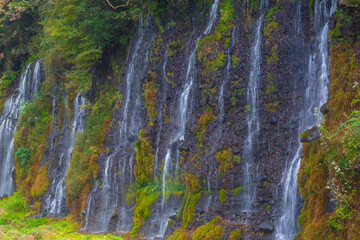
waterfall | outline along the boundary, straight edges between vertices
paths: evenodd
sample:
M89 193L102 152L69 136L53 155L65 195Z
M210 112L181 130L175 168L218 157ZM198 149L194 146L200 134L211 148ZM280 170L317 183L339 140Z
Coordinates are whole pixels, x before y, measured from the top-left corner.
M159 126L157 131L156 144L155 161L154 168L154 172L156 172L158 168L159 164L159 158L158 160L159 151L159 147L160 143L161 135L164 119L163 120L164 116L163 115L164 105L166 101L167 85L167 83L166 78L167 80L166 72L166 68L168 60L168 50L166 49L165 53L165 57L162 69L163 71L162 85L164 89L162 91L161 106L158 111Z
M15 185L12 176L14 169L13 151L14 143L14 135L16 132L16 128L19 117L19 110L23 102L33 100L37 93L39 82L41 79L41 64L42 60L40 59L35 64L33 73L31 69L31 63L29 64L23 69L18 87L10 97L6 99L2 113L0 117L0 167L1 165L0 174L0 196L7 195L11 195L15 189Z
M134 143L136 140L142 124L141 117L142 107L141 96L141 82L147 69L151 44L155 36L155 32L152 27L152 22L150 18L144 19L140 16L137 39L132 49L132 55L129 56L130 61L126 73L126 87L121 118L120 120L121 124L119 134L119 139L115 150L107 155L102 172L99 171L100 180L96 183L90 194L87 202L85 231L102 232L109 231L109 228L122 232L131 231L133 214L131 206L127 206L125 202L125 197L128 183L130 184L133 178L132 173L133 172L132 165L135 158Z
M166 152L163 172L162 179L162 199L163 197L162 204L163 206L165 202L166 190L166 185L170 172L171 164L173 156L172 152L172 148L177 144L184 141L186 125L188 118L190 114L189 107L189 101L191 101L191 95L192 89L195 79L197 46L201 36L196 39L195 43L194 48L190 53L188 61L185 78L185 85L183 90L180 96L177 120L176 119L178 126L172 139L171 139ZM219 5L219 0L215 0L210 9L210 14L205 30L203 31L203 35L209 34L215 22L217 17L217 13ZM165 224L164 230L161 237L163 237L165 232L167 223L169 219L167 218ZM179 153L176 149L176 159L180 158L179 157Z
M65 129L64 140L65 146L61 150L59 161L57 166L51 174L50 178L53 178L50 185L49 190L49 195L45 202L48 215L58 215L65 216L68 212L66 200L65 181L70 164L71 155L75 144L76 134L84 131L85 123L85 109L81 108L86 104L83 94L79 93L76 97L74 101L73 117L70 129ZM68 100L66 96L65 102L66 116L69 120L69 113ZM68 124L65 125L68 127Z
M243 189L244 202L241 210L246 213L250 213L251 209L251 205L256 194L256 186L253 185L255 180L253 175L256 174L254 158L254 153L258 153L257 139L260 129L259 122L258 99L258 94L259 76L261 72L260 64L261 56L261 48L262 36L261 32L264 16L266 13L268 6L267 0L261 0L260 5L260 15L255 24L255 35L253 41L253 45L251 49L250 62L250 70L249 81L247 89L247 104L250 109L248 112L246 119L247 125L247 137L244 144L242 160L244 160L243 179L244 191Z
M305 77L306 88L303 108L300 112L298 117L302 120L298 130L298 137L300 140L300 134L316 125L320 121L316 118L315 113L319 114L316 109L320 108L328 99L329 71L328 29L329 31L329 20L336 8L336 0L331 0L331 6L329 7L329 0L322 0L321 2L315 1L314 10L314 29L316 33L313 47L310 52L309 56L307 73ZM297 222L299 207L300 196L297 183L297 176L300 166L302 145L299 139L298 148L288 167L285 171L281 183L283 189L283 193L282 197L284 202L281 209L281 214L276 227L276 239L283 240L293 239L299 230Z

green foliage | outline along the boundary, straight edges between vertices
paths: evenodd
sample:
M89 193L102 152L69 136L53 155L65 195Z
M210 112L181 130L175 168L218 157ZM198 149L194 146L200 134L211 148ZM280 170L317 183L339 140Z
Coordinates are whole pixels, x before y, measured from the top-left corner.
M0 79L0 84L1 96L3 96L3 90L7 90L11 84L12 84L16 77L19 72L18 70L17 72L11 71L7 71L3 73L1 78Z
M219 193L219 198L221 203L224 204L226 201L227 196L228 192L229 191L225 189L221 189Z
M250 0L250 5L251 9L255 10L256 12L258 10L259 6L259 0Z
M7 71L3 72L1 77L0 80L0 112L2 112L5 101L8 94L8 90L9 90L17 75L20 71L15 72L13 71ZM1 60L0 62L1 64ZM0 73L1 75L1 71Z
M10 197L0 201L0 225L8 225L12 223L10 222L16 221L20 219L25 217L27 212L29 211L29 208L21 193L14 193L14 195Z
M119 22L115 20L118 14L112 11L108 11L99 1L69 0L65 0L56 2L51 10L44 13L46 17L44 21L44 28L43 49L45 57L45 63L47 63L47 73L51 75L58 73L66 72L68 88L79 88L86 91L89 90L92 78L90 73L91 67L102 57L103 48L109 44L118 26Z
M29 161L31 156L30 149L25 148L21 147L20 148L19 147L15 153L15 160L19 162L20 166L20 167L25 168L26 173L27 173L29 165Z
M8 198L0 200L0 226L1 224L0 235L1 239L85 239L89 240L94 239L94 240L111 239L122 239L122 238L113 236L109 234L107 235L83 235L77 232L80 228L77 223L73 223L66 218L61 220L43 218L34 218L34 212L29 210L29 208L23 196L19 193L14 193L14 195Z
M39 32L40 26L38 22L36 21L38 17L38 9L35 7L38 5L38 1L13 0L7 1L0 1L0 50L0 72L11 71L18 71L21 67L21 63L25 62L29 54L29 46L34 35L35 35Z
M33 200L35 197L38 202L48 187L49 181L47 175L47 166L40 167L40 164L43 158L45 149L47 148L47 140L49 135L50 135L54 120L52 115L48 114L52 111L52 106L47 96L42 93L41 92L35 102L26 102L21 106L20 113L21 116L17 128L14 140L15 163L16 177L16 182L18 191L24 194L26 198Z

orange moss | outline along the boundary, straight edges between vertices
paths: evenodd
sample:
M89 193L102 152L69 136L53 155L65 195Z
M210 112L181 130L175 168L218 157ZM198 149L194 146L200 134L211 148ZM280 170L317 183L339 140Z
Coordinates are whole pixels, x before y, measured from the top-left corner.
M207 128L216 118L211 110L207 110L200 118L198 121L198 124L195 130L196 135L198 139L197 148L198 146L198 152L199 154L202 147L203 147L203 143L205 139L206 139L204 135L207 129Z
M36 175L34 183L31 188L31 193L34 198L40 201L45 192L49 186L50 182L47 174L48 170L48 163L46 163L46 165L39 169L37 175Z
M144 87L144 91L143 96L145 100L145 105L147 109L148 115L150 120L149 122L149 126L153 126L154 125L154 121L156 118L157 117L156 100L158 89L155 84L156 75L154 72L150 71L151 77L152 75L152 80L145 83Z

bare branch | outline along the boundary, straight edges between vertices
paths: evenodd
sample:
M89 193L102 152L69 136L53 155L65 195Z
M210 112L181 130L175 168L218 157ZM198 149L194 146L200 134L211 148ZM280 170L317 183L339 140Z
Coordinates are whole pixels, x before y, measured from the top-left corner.
M128 0L126 4L119 5L114 7L110 2L109 0L106 0L109 5L110 6L114 9L125 7L129 5L130 1L131 0Z

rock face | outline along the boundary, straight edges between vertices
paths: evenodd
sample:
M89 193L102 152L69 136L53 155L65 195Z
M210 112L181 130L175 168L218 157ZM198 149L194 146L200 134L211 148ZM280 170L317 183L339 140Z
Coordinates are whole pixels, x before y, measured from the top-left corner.
M300 138L301 142L309 142L315 139L320 137L320 132L317 126L314 127L301 134Z
M324 115L328 113L329 112L328 103L326 103L322 105L320 109L320 112Z
M223 220L220 224L224 229L223 239L227 239L233 229L244 229L244 235L250 239L273 239L279 220L283 213L283 184L286 168L294 157L300 158L299 143L299 130L303 125L303 106L309 106L311 114L314 106L305 104L311 94L307 75L312 46L317 46L312 40L314 36L308 2L304 0L286 1L261 0L258 7L247 1L214 0L207 8L194 10L187 19L176 19L175 27L171 16L158 19L141 17L130 44L128 56L119 79L117 104L111 117L103 149L88 148L87 152L98 164L91 182L87 199L80 199L87 207L79 209L87 232L130 232L129 237L141 234L150 238L165 238L171 235L178 229L193 230L217 217ZM42 197L42 214L61 217L73 210L68 208L65 195L65 178L72 156L72 148L77 145L71 127L82 108L77 108L80 95L65 105L59 105L60 99L67 99L67 95L59 83L52 99L54 121L42 165L49 164L48 175L51 180L50 186ZM102 66L103 70L98 68L91 92L84 94L92 105L96 98L96 86L102 84L107 76L99 73L111 71L109 66ZM301 142L309 142L320 136L319 130L315 127L301 135ZM297 208L290 221L296 222L301 201L297 197ZM83 112L81 116L84 122L89 113ZM324 114L329 111L325 105L320 110ZM75 132L83 132L83 127Z

